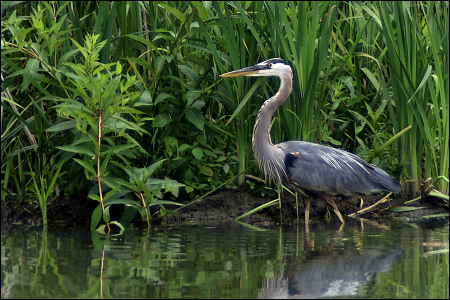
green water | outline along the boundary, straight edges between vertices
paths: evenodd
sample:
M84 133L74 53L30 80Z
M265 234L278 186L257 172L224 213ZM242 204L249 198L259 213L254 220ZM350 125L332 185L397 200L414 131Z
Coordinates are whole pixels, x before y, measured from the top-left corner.
M302 226L276 227L259 231L238 225L227 228L170 228L150 232L129 228L120 236L105 237L85 230L54 228L46 230L17 229L11 232L2 232L1 244L2 262L2 298L227 298L320 297L391 298L449 298L449 254L448 250L449 230L448 223L432 228L409 224L378 224L371 222L354 222L340 229L337 224L312 224L307 234Z

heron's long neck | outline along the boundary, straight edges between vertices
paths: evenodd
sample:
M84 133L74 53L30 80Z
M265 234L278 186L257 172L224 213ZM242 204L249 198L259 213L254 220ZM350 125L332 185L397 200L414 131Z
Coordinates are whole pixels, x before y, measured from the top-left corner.
M252 144L254 155L261 169L273 179L274 176L279 178L279 175L273 173L270 168L275 166L269 166L269 164L274 164L273 160L275 155L274 151L276 150L271 141L269 129L272 116L276 109L284 103L291 92L292 86L292 73L280 77L280 87L275 95L265 101L261 107L256 120L253 131Z

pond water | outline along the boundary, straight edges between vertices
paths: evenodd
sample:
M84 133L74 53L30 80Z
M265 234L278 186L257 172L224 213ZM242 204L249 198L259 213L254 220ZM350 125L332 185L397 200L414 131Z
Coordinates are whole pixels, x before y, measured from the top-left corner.
M238 224L225 228L176 227L150 231L129 228L121 235L108 237L86 230L70 228L49 228L45 230L17 230L2 233L1 243L2 263L1 288L2 298L274 298L301 297L305 298L328 297L383 298L449 298L449 254L448 250L449 232L448 223L431 228L408 223L378 223L362 220L350 222L340 229L339 224L311 224L308 231L301 225L254 229Z

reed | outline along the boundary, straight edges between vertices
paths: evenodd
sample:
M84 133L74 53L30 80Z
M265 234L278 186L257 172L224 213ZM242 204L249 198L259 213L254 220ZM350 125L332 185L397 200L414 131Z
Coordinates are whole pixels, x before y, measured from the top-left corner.
M448 6L440 3L428 2L413 3L409 2L380 2L377 7L383 38L386 44L387 64L386 70L392 92L392 102L395 106L395 113L390 116L396 132L411 125L411 132L401 138L399 142L400 151L400 159L404 181L404 192L411 193L415 195L419 193L421 183L429 177L433 178L441 191L448 193L448 158L449 136L448 123L448 38L443 38L448 32Z

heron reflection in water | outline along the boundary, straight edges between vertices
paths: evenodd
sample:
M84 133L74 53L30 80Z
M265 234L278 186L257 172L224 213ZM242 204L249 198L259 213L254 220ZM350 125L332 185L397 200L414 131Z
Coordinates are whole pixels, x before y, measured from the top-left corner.
M375 282L381 273L389 271L396 262L401 259L403 253L401 249L395 248L387 250L379 249L366 249L359 250L351 250L349 249L320 254L319 251L315 251L302 258L301 256L294 258L292 262L282 265L285 269L280 272L276 272L273 277L264 278L262 287L258 293L258 298L271 299L287 299L302 298L313 299L334 297L365 296L365 288Z
M377 166L370 164L355 155L345 151L322 145L303 141L288 141L274 145L271 141L269 129L271 118L276 109L284 103L292 90L292 71L290 65L280 58L273 58L252 66L222 74L221 77L227 77L250 76L254 77L267 76L275 76L280 78L280 87L276 94L263 103L257 116L253 131L252 142L253 151L260 168L268 178L279 186L283 184L287 187L296 191L303 195L305 211L305 224L309 222L310 197L320 196L326 200L343 224L344 220L333 198L337 195L371 194L385 191L398 193L402 190L399 182Z

